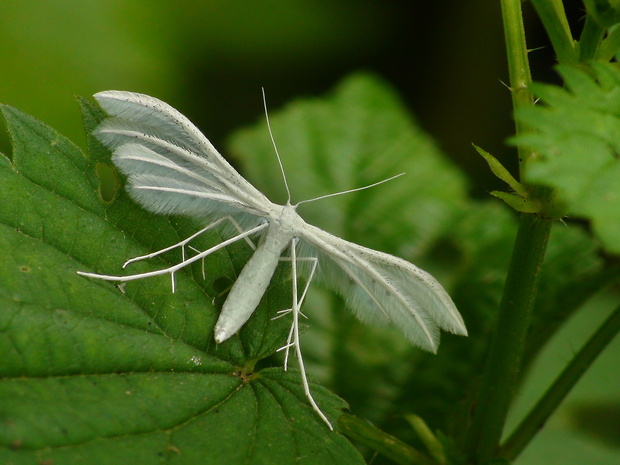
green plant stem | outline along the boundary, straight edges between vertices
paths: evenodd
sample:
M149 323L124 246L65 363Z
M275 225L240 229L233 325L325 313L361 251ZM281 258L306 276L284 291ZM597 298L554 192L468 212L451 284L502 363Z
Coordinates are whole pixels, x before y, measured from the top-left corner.
M520 0L501 0L503 21L507 51L510 85L514 110L533 105L534 99L531 88L532 82L528 59ZM532 153L520 147L518 149L520 178L523 178L524 169ZM523 123L517 120L515 124L517 135L527 131Z
M620 332L620 305L607 319L570 362L542 397L501 448L500 455L510 461L514 460L538 432L597 357L614 337Z
M405 415L405 419L412 427L426 447L432 457L433 457L437 464L445 465L447 462L443 446L435 434L430 429L421 417L414 414Z
M600 26L596 22L591 16L587 16L585 22L583 30L579 41L580 47L580 61L584 62L595 59L598 55L601 44L605 36L605 29Z
M606 62L611 60L614 56L620 49L620 28L614 28L609 32L607 36L603 41L599 48L598 53L596 58L602 61Z
M338 419L338 425L339 431L354 440L359 442L384 455L396 463L402 465L438 465L435 461L398 439L380 430L369 423L349 414L343 414Z
M522 214L504 289L493 339L491 343L474 412L465 447L466 454L471 463L484 463L496 456L509 405L519 376L531 314L551 226L551 221L531 214ZM533 105L530 74L520 0L501 0L510 78L514 110ZM522 147L518 147L519 162L521 177L532 154ZM532 191L535 198L546 201L550 194L548 190L539 188ZM530 129L517 120L516 127L517 136Z
M472 463L483 463L496 455L497 450L511 399L519 377L523 353L538 281L551 226L552 221L528 214L522 214L500 307L496 327L486 363L476 408L468 435L467 452Z

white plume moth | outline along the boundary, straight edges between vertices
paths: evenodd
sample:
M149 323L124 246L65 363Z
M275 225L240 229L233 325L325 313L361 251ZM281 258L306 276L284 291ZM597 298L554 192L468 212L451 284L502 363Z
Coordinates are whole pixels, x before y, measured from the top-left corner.
M202 230L183 241L159 251L127 261L123 267L133 262L153 257L178 247L182 249L182 262L165 269L125 276L116 276L79 272L81 276L123 282L166 274L171 274L173 293L175 289L174 272L234 242L254 236L259 244L229 292L214 330L215 342L221 343L236 333L254 312L269 284L279 260L290 260L292 269L292 307L283 313L292 313L292 323L286 346L285 370L287 366L289 349L295 348L305 393L315 412L332 428L330 423L312 397L306 376L299 339L299 323L300 307L320 262L321 268L319 275L327 285L338 291L359 318L367 322L390 322L399 328L412 343L434 353L438 347L440 328L461 335L467 334L464 323L449 295L431 275L402 259L343 240L305 222L295 211L300 204L340 194L331 194L292 205L287 181L277 149L274 145L289 199L285 205L276 205L240 175L217 151L205 136L184 116L166 103L147 95L120 91L104 91L93 96L110 116L94 131L97 138L113 151L112 161L128 178L127 190L134 200L150 211L162 214L187 215L209 224ZM192 239L209 229L222 226L225 221L230 222L239 233L222 243L187 258L184 249ZM297 286L298 264L302 262L310 263L310 272L301 297ZM288 248L288 257L281 258ZM302 246L303 256L297 253Z

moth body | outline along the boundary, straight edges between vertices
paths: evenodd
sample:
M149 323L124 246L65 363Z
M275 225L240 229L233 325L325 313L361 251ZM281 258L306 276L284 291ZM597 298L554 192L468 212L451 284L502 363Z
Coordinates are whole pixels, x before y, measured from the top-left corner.
M291 205L280 206L275 204L269 222L269 227L264 238L250 259L245 265L231 289L226 300L214 329L214 339L218 344L226 340L233 335L245 324L257 307L269 284L283 252L288 246L295 235L296 230L303 226L304 222Z

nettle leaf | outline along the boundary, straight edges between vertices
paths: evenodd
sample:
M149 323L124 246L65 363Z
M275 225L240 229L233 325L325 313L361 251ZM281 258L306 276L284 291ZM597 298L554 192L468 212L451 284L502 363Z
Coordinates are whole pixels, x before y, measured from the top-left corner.
M566 88L537 84L534 90L544 104L518 111L516 117L536 130L515 138L514 143L526 146L538 154L527 167L525 179L529 182L550 186L556 188L558 200L566 204L569 214L590 220L595 233L609 252L620 253L620 133L620 70L613 64L592 63L590 73L567 66L557 67L565 82Z
M292 102L279 111L270 111L271 126L287 177L293 202L365 186L404 172L404 176L372 188L302 205L297 210L305 220L342 238L379 250L400 256L436 275L440 281L453 271L454 260L444 264L445 257L441 253L433 255L440 239L452 228L467 202L465 177L416 123L393 89L376 77L362 73L345 78L327 98L305 98ZM312 372L346 398L355 414L378 421L392 408L392 402L399 393L397 386L415 367L415 357L427 357L426 353L412 347L397 330L371 327L357 321L339 297L323 292L314 282L303 310L308 315L310 328L304 336L306 360ZM237 156L248 178L274 202L285 203L286 193L274 151L264 120L255 126L236 133L230 142L231 152ZM452 366L449 362L440 376L449 377Z
M284 318L272 321L275 310L290 307L290 271L282 270L257 311L238 336L216 347L212 334L222 297L252 252L246 243L217 253L205 260L205 280L199 262L190 270L177 273L177 292L173 295L167 277L127 283L122 292L110 283L78 277L76 270L121 274L124 260L166 247L196 231L200 226L185 219L156 216L145 211L131 201L118 184L108 153L94 139L89 138L90 157L48 126L6 105L2 109L14 147L12 160L0 155L0 183L3 197L0 207L0 342L0 463L81 463L85 462L150 464L167 459L176 463L307 463L320 464L363 463L359 454L343 436L329 431L308 405L296 370L285 372L279 367L256 369L254 365L284 343L290 322ZM327 415L334 419L346 404L323 388L312 385L313 396ZM175 252L132 265L131 272L154 270L177 263L180 257ZM84 119L88 134L103 116L99 109L83 101ZM204 235L195 246L205 248L222 240L216 232Z

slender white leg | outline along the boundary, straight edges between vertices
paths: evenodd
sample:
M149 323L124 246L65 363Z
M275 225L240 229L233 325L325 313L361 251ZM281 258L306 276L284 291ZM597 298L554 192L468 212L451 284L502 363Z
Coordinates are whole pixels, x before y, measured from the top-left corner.
M296 262L303 261L308 261L312 262L312 266L310 274L306 282L301 298L299 299L298 308L299 315L307 318L300 309L303 304L311 283L318 264L318 259L315 257L297 257ZM293 327L291 326L286 344L278 349L277 352L285 350L284 369L287 371L290 348L295 344L292 343L293 333ZM282 317L292 312L292 308L277 311L278 315L271 319L274 320ZM283 261L290 261L290 258L283 259Z
M313 409L332 431L333 427L325 415L320 409L311 394L303 360L299 336L299 307L297 281L297 270L296 247L297 239L292 239L291 250L292 273L293 293L293 300L292 311L293 319L292 330L293 344L295 348L305 394L309 401Z
M243 229L240 226L231 216L227 216L219 219L180 242L155 252L145 255L129 259L124 263L122 267L125 268L131 263L155 257L161 254L174 249L178 247L182 247L182 261L185 261L185 250L184 248L188 243L208 230L215 227L224 221L230 221L231 223L240 234L244 233ZM256 251L256 246L247 236L243 239Z
M268 227L268 223L264 223L229 239L198 254L175 265L168 268L133 275L123 276L104 275L78 271L77 273L82 276L111 281L123 282L141 279L154 276L163 275L168 273L172 275L172 279L173 293L175 289L174 273L180 269L196 261L204 258L212 253L225 247L230 244L242 239L246 239L250 236ZM174 247L164 249L148 256L155 256L164 251L169 250ZM137 258L147 258L147 256Z
M241 234L244 232L240 225L231 216L227 216L211 224L206 228L211 228L218 224L224 220L230 221L237 231ZM201 261L201 269L203 280L206 280L205 261L204 256ZM253 250L256 250L256 246L249 237L245 236L244 239ZM190 241L195 237L203 232L204 232L208 229L203 229L189 238L185 241L186 243ZM201 251L190 245L187 246L196 253L200 253ZM186 249L182 248L183 260L185 260L185 250ZM176 244L174 247L178 246L180 244ZM133 259L134 261L137 259Z
M201 261L201 269L203 280L207 280L206 279L205 262L204 257ZM202 252L201 251L192 246L187 246L195 252L198 253Z
M303 306L306 295L308 291L318 264L318 259L315 257L297 257L297 262L303 261L307 261L312 263L311 271L305 286L301 297L299 300L299 307ZM289 314L292 310L292 308L276 311L277 315L271 319L273 320L278 319L284 316ZM291 261L290 257L284 257L279 260L284 261ZM308 318L304 313L300 311L300 315L305 318ZM284 348L278 349L283 351Z

